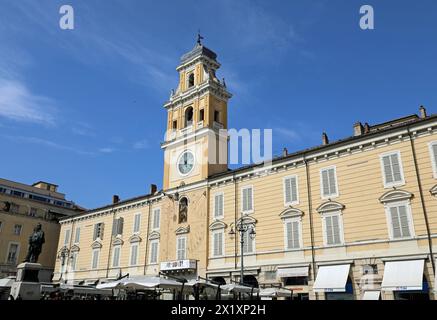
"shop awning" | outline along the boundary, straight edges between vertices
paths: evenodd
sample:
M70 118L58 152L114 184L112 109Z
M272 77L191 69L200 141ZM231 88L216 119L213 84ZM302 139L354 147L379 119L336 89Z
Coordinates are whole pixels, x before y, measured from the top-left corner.
M386 262L385 265L383 279L381 286L382 290L391 291L422 290L423 280L424 264L424 260L419 260L395 261Z
M320 266L318 269L316 280L313 287L314 291L319 292L346 292L346 284L349 273L350 268L350 264L344 264L342 265L338 265Z
M280 278L295 277L303 277L308 276L309 271L309 267L307 266L303 266L305 267L300 267L282 268L278 268L277 272L277 276Z
M363 296L362 300L379 300L380 295L380 291L365 291Z
M259 294L260 297L292 297L293 291L282 288L277 288L271 287L273 288L268 288L260 289Z
M223 292L232 293L253 293L255 294L259 292L259 290L258 288L254 288L247 286L243 286L243 285L231 283L232 284L228 284L221 286Z

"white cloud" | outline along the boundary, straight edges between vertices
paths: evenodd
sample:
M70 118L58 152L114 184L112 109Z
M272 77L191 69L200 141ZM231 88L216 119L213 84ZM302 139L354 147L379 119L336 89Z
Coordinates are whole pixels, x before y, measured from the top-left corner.
M70 146L61 144L48 140L35 137L15 136L5 135L1 136L12 141L20 143L26 143L39 145L60 150L71 152L78 154L85 155L93 155L96 153L83 150Z
M149 147L149 143L148 141L144 139L145 140L138 141L133 144L133 148L138 150L143 149L147 149Z
M301 138L299 134L294 130L286 128L280 127L278 127L273 129L273 133L278 133L282 136L288 139L290 139L294 141L300 140Z
M36 123L46 125L55 125L55 119L56 109L53 101L49 98L33 94L29 90L22 82L11 80L0 79L0 117L4 117L15 121Z
M101 147L98 151L101 153L112 153L116 150L114 148L106 147L102 148Z

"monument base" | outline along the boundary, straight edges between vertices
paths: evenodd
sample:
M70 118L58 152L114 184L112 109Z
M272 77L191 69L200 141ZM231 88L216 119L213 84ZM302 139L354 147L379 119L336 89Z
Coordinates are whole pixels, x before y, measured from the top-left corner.
M42 265L38 263L33 263L25 262L17 265L17 275L16 280L12 285L10 294L14 300L18 299L27 300L39 300L41 297L41 287L39 279L39 273L42 268Z

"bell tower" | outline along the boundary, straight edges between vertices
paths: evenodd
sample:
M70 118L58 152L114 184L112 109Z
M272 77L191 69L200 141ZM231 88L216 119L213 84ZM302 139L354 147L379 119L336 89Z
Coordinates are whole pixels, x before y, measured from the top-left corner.
M202 38L199 33L196 45L192 50L182 56L179 65L176 69L179 73L179 82L176 90L171 90L170 99L163 105L167 111L167 129L164 142L160 145L164 151L164 173L163 186L164 190L185 184L203 180L214 174L227 171L227 104L232 95L227 90L224 80L220 81L216 76L216 72L220 67L216 54L201 43Z

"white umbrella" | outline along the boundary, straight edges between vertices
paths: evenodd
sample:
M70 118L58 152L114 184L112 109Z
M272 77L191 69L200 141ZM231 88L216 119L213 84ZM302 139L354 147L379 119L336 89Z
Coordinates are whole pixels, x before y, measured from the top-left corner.
M185 283L185 287L186 286L192 287L196 285L203 286L207 287L218 288L218 285L205 280L192 279Z
M182 283L169 279L158 277L152 277L142 276L140 277L130 278L126 278L122 280L122 284L124 288L139 289L147 289L162 288L166 289L175 288L180 288L182 285Z
M282 288L277 288L274 287L270 288L265 288L260 290L259 295L261 297L291 297L292 293L292 291L291 290L287 290Z
M224 292L233 293L255 293L259 292L259 289L257 288L253 288L248 286L238 285L240 284L235 284L231 283L233 284L228 284L221 286L221 288Z
M108 282L106 283L99 284L95 287L98 289L119 289L123 287L122 280L117 280L115 281Z
M0 287L11 287L12 285L15 281L15 277L11 276L8 277L0 279Z

